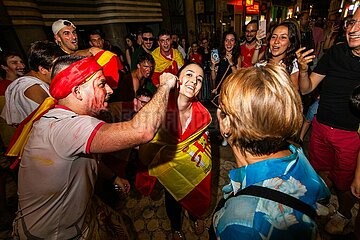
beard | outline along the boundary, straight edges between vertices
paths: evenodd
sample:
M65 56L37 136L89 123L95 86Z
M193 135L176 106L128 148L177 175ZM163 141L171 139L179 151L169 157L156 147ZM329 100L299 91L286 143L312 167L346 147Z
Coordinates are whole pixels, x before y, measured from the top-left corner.
M247 43L251 43L255 41L256 39L256 37L254 37L250 40L250 41L246 39L248 38L245 38L246 42Z

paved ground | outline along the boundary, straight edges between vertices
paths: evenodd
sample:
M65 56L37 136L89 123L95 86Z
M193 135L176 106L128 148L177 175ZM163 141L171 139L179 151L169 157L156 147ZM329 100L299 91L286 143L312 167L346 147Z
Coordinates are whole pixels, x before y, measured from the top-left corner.
M164 192L160 189L159 193L152 197L147 197L141 196L133 187L128 197L116 202L114 208L123 215L124 219L131 227L127 230L133 233L136 239L143 240L164 240L171 239L171 230L169 221L166 215L164 203ZM221 147L215 128L216 121L211 127L213 163L213 173L214 177L213 182L213 201L212 208L216 205L217 201L221 198L221 187L228 183L227 171L235 167L234 159L230 147ZM186 213L184 213L183 224L183 230L187 240L208 239L208 234L206 230L199 236L195 235ZM13 180L9 177L7 187L8 196L13 203L16 195L16 185ZM352 239L349 235L344 237L334 236L330 236L322 233L324 239ZM0 239L8 239L10 236L10 231L4 231L0 233ZM209 227L211 223L211 212L205 219L206 226ZM345 233L353 231L353 222L347 228ZM333 195L332 202L336 206L336 199ZM356 215L358 204L354 208L354 215ZM306 141L305 148L306 150Z

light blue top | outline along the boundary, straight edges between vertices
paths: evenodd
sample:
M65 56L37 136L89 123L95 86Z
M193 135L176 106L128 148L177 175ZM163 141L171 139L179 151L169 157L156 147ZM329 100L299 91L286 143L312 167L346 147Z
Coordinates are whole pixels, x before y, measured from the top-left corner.
M318 229L315 222L305 214L286 206L270 200L253 196L244 195L240 195L230 199L225 203L224 207L214 214L213 220L216 231L216 235L222 239L315 239ZM286 157L270 159L228 171L231 183L223 188L224 196L226 198L231 194L251 185L259 185L280 191L298 198L316 209L316 202L330 197L330 192L323 181L316 173L305 156L301 148L297 148L290 144L291 155Z

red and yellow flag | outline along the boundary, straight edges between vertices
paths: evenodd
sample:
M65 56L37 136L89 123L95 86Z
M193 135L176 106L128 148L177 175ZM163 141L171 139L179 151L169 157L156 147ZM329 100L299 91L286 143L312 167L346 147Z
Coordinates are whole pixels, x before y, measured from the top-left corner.
M159 79L161 74L165 72L170 73L177 75L178 71L178 69L182 67L184 65L184 61L180 52L176 49L171 49L170 51L171 59L170 59L162 54L160 50L160 46L152 52L152 55L155 61L155 67L154 72L152 76L152 81L155 86L156 86L160 83Z
M151 142L140 147L139 155L140 159L148 168L148 174L150 178L146 179L146 174L141 173L137 176L136 183L138 190L146 195L151 193L154 182L152 177L156 177L171 195L194 217L199 217L207 212L210 206L211 196L211 170L212 166L211 157L211 148L209 140L209 134L206 130L211 121L211 117L208 111L198 102L193 102L192 120L186 131L180 138L172 133L163 128L159 131ZM168 115L174 112L170 110ZM178 119L173 114L173 118Z

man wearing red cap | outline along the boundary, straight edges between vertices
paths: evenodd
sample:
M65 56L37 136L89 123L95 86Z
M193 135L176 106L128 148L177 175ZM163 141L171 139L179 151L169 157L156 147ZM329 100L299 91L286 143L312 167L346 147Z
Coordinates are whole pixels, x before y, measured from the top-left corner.
M97 175L98 161L90 154L112 152L145 143L152 139L164 118L170 89L174 87L176 80L174 75L167 73L161 76L159 88L151 101L137 113L131 121L109 124L95 118L101 111L107 109L107 101L112 91L106 81L107 71L101 66L106 66L108 58L102 55L98 58L94 57L83 58L74 56L62 56L54 64L50 89L51 98L46 99L40 107L31 115L20 126L21 134L16 137L7 153L9 155L21 155L21 164L19 168L19 184L18 188L19 202L19 209L14 224L14 236L20 239L93 239L92 234L93 228L92 219L85 218L89 210L95 182Z

